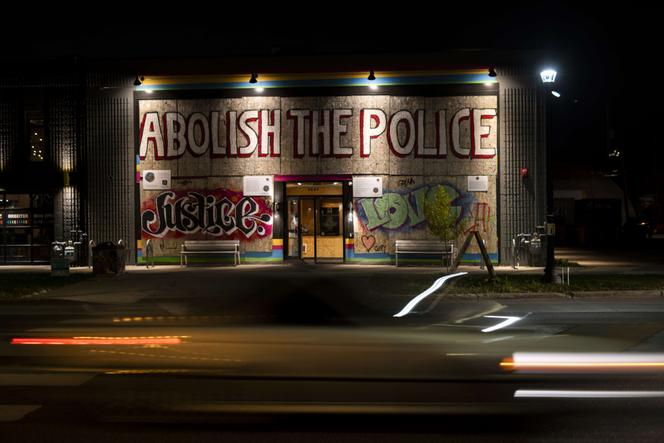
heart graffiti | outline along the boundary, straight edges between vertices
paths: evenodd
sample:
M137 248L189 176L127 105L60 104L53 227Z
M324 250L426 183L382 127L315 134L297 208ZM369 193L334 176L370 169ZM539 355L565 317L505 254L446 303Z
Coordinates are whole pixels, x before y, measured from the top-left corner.
M361 237L361 241L366 250L369 251L373 248L376 242L375 236L373 235L362 235Z

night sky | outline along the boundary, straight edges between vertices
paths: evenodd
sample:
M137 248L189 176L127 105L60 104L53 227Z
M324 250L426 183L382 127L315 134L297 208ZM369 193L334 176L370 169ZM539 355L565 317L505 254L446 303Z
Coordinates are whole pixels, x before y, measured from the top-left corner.
M616 166L607 163L608 151L618 148L624 155L631 198L656 192L658 171L664 160L657 135L657 85L648 85L661 69L656 64L660 37L657 33L659 12L655 8L615 7L609 3L521 2L505 6L505 2L470 2L452 7L446 3L430 6L405 7L373 2L364 5L344 3L289 4L281 9L259 7L260 3L221 9L201 3L186 12L183 5L162 9L146 4L122 4L102 12L91 12L88 19L81 20L60 10L33 17L22 26L0 30L5 61L27 58L81 56L88 57L129 58L178 56L195 57L401 53L425 53L456 49L535 50L550 56L551 63L558 66L560 99L551 101L550 123L557 176L603 172ZM129 10L117 12L118 6Z

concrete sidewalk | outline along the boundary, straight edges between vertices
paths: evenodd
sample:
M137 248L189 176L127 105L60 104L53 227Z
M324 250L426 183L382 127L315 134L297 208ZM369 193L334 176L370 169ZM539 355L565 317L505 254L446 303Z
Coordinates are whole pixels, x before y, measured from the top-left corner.
M247 284L265 279L274 279L296 283L303 278L342 281L347 277L359 282L391 281L396 276L403 276L404 296L426 289L425 286L447 272L446 268L438 266L409 266L341 264L311 264L299 262L290 262L275 264L254 264L182 267L178 265L161 265L149 268L142 266L127 266L127 272L120 276L99 276L74 284L51 290L45 294L34 294L34 298L58 298L71 300L108 303L133 303L147 297L195 296L218 293L222 291L243 291ZM571 279L576 275L589 274L624 275L649 274L664 274L664 261L627 254L577 250L566 248L557 248L557 258L579 263L581 267L570 267ZM486 298L607 297L660 297L664 295L660 290L641 291L594 291L555 293L537 293L465 294L455 296L461 298ZM4 273L50 274L50 265L38 266L0 266L0 283ZM496 272L501 275L530 274L543 274L543 268L533 267L522 267L515 269L509 266L495 266ZM477 266L461 266L458 270L477 275L487 275L487 271ZM71 268L71 274L90 274L91 268ZM392 288L388 285L384 289L389 292Z
M290 263L272 263L268 264L242 264L238 266L224 265L195 265L184 267L177 265L159 265L149 268L144 265L126 265L126 273L186 273L204 270L214 270L218 272L249 273L260 271L277 271L281 270L286 272L296 269L302 272L315 273L333 273L338 272L354 274L371 274L378 273L401 274L426 274L437 275L448 272L447 267L435 266L403 266L397 267L393 265L325 264ZM12 273L51 273L50 265L6 265L0 267L0 277L3 272ZM495 271L502 274L509 273L543 273L543 268L523 266L515 270L510 266L494 266ZM482 269L477 265L471 266L460 266L457 272L467 272L473 274L487 274L486 269ZM92 269L85 267L70 268L70 273L91 273Z
M556 248L556 258L562 260L578 263L581 267L572 268L572 272L593 272L627 274L664 274L664 252L654 251L597 250L573 248Z
M572 274L585 273L629 274L664 274L664 250L662 253L610 250L594 250L556 247L556 259L580 264L569 269ZM410 273L438 275L442 272L447 272L447 268L433 265L421 266L408 265L397 267L393 265L351 264L313 264L298 262L283 262L264 264L242 264L236 267L228 265L182 267L178 265L159 265L149 269L144 266L131 265L126 267L127 273L170 272L187 272L197 269L214 269L220 272L253 272L261 270L300 269L312 272L384 273ZM19 272L46 273L50 272L50 265L2 265L0 269L0 275L4 272ZM542 267L520 266L517 270L506 264L505 266L494 266L496 272L501 274L522 273L536 274L544 272ZM460 266L458 270L476 275L488 272L476 265L472 266ZM83 273L92 272L88 267L70 269L72 273Z

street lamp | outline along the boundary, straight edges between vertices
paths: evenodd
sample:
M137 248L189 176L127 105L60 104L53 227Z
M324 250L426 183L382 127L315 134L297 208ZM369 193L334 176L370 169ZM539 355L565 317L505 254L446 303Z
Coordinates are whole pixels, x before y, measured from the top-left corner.
M553 203L553 185L552 168L551 164L552 160L552 151L550 147L550 142L548 123L548 119L546 115L546 100L548 100L549 94L545 92L544 96L545 104L545 122L546 176L546 224L545 229L547 237L546 240L546 263L544 273L544 279L546 283L551 283L554 281L555 265L555 252L554 248L555 238L555 225ZM549 68L541 71L540 76L543 85L546 90L551 92L553 96L559 97L559 94L556 96L551 88L555 82L557 75L557 71L553 69Z
M557 73L558 72L553 69L546 69L540 72L540 76L542 81L542 83L555 83Z

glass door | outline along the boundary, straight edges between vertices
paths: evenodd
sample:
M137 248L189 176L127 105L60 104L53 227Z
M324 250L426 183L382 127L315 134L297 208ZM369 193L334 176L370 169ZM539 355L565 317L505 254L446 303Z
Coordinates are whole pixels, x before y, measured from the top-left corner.
M316 259L316 245L315 241L316 235L315 198L300 198L300 238L301 252L300 257L303 259Z
M344 256L344 227L343 188L341 182L295 182L286 184L287 223L286 248L286 258L328 262L343 262Z
M299 197L288 198L288 207L287 212L288 220L287 257L300 259L300 245L299 222L300 217L299 206Z
M316 236L316 259L323 261L343 261L343 220L342 199L339 197L318 197L316 200L317 227Z

